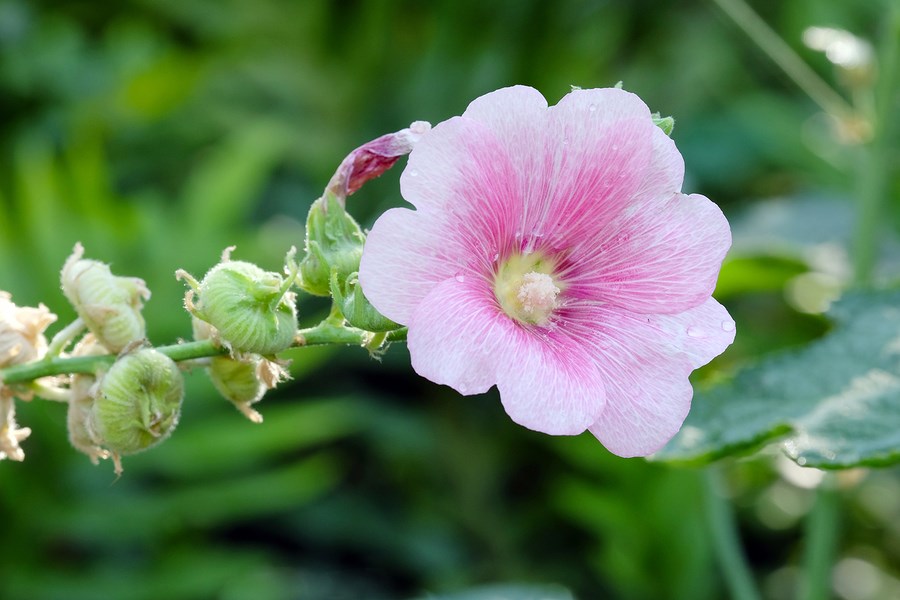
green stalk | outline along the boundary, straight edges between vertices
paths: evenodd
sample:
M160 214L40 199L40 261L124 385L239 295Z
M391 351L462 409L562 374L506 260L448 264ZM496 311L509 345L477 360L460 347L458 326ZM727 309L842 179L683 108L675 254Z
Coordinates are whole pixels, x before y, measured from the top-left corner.
M892 174L889 161L890 149L888 142L890 129L892 125L892 94L896 87L898 64L898 38L900 34L900 8L893 2L891 12L886 20L879 51L879 75L874 96L874 114L870 115L872 137L860 150L857 159L856 171L859 208L854 236L853 253L856 283L863 286L871 284L883 219L884 201Z
M731 597L735 600L760 600L761 596L756 587L752 573L742 548L737 527L737 522L730 503L723 493L724 483L720 467L711 466L706 469L705 484L706 513L716 557L718 561Z
M6 385L23 383L49 376L74 373L92 374L111 365L116 359L115 355L72 357L65 358L49 357L39 361L0 369L0 382ZM364 346L370 343L374 336L385 335L385 343L405 341L407 332L406 327L383 334L375 334L359 329L337 325L326 320L316 326L299 330L293 347L303 347L335 344ZM177 362L209 357L225 354L227 350L217 345L211 340L203 340L158 347L154 348Z
M840 497L833 474L828 473L818 487L813 507L807 518L805 525L806 536L803 569L802 591L799 597L805 600L825 600L831 597L830 591L832 566L834 562L839 535Z

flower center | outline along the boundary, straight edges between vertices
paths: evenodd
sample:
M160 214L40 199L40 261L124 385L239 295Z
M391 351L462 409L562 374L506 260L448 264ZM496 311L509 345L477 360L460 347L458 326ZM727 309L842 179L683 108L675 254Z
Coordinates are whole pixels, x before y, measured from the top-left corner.
M542 326L548 323L553 313L559 306L559 295L562 290L562 284L553 278L555 263L536 254L514 256L501 265L497 272L494 287L495 296L506 314L520 322Z

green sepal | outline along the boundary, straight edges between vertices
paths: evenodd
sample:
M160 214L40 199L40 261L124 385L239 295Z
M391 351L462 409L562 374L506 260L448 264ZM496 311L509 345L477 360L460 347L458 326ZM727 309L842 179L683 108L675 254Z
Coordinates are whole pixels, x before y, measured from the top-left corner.
M654 112L651 116L653 123L662 129L667 136L671 136L675 123L674 118L670 116L666 117L661 117L659 112Z
M331 292L335 303L341 311L346 321L354 327L373 332L385 332L399 329L401 325L385 317L374 308L365 296L358 279L358 273L354 272L342 282L337 272L333 270L331 278Z

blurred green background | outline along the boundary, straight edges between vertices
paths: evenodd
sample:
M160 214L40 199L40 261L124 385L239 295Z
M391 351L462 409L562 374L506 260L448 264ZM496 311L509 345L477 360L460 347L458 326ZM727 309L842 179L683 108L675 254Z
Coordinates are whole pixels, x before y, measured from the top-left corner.
M154 295L145 310L151 340L160 345L191 334L176 267L202 275L227 245L237 245L236 256L276 271L289 245L302 245L304 215L346 153L369 139L422 119L435 123L462 112L470 100L493 89L517 83L533 85L554 104L570 88L623 84L677 124L673 135L687 162L686 191L706 194L722 206L735 228L735 248L723 270L717 295L737 320L738 338L731 350L695 377L702 386L765 352L812 340L828 328L821 311L828 292L846 283L854 188L844 147L830 135L817 108L712 2L397 0L0 0L0 285L19 305L45 302L66 324L74 315L59 290L57 272L77 240L118 274L144 277ZM379 363L357 348L292 350L293 378L258 405L266 423L254 426L218 397L201 372L191 375L184 414L175 435L158 449L124 460L125 475L116 481L109 462L96 467L67 445L65 408L49 402L19 403L19 422L35 431L25 443L25 463L0 462L0 599L393 599L437 597L487 583L555 584L580 599L711 599L727 597L706 530L702 470L611 457L592 437L554 438L523 429L506 418L495 392L467 399L413 375L405 348L396 344ZM723 465L751 564L767 598L793 598L816 472L785 464L776 448ZM900 588L900 480L897 469L843 473L840 550L833 576L834 594L848 600L888 598ZM762 16L828 81L837 81L827 58L802 46L801 33L810 25L837 26L874 41L885 3L823 0L754 1ZM351 198L350 210L368 227L382 210L402 202L396 185L401 165ZM300 320L309 326L323 316L324 304L303 300ZM893 277L900 253L888 247L881 277ZM891 181L892 208L899 206L897 178Z

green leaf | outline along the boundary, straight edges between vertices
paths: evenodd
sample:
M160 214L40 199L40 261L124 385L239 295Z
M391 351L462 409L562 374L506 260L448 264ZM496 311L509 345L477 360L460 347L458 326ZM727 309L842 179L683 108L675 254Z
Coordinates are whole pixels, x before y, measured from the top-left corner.
M840 469L863 465L885 465L900 461L900 291L854 292L836 303L829 313L836 327L825 337L801 349L769 356L758 364L742 371L732 380L696 395L692 410L679 434L655 456L656 460L693 463L703 463L728 455L755 449L764 443L778 439L787 455L801 465L829 469Z
M471 589L461 592L444 595L426 595L418 600L575 600L570 592L559 586L512 584L496 584Z

